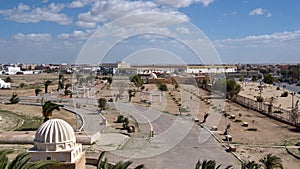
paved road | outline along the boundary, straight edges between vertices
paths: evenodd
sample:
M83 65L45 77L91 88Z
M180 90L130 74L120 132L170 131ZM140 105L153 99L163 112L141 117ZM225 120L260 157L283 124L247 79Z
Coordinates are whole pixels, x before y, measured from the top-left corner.
M121 159L130 159L136 164L142 163L151 168L161 169L164 168L170 168L183 169L194 168L198 159L214 159L217 163L226 165L233 164L235 168L240 168L239 162L231 154L227 153L223 147L204 129L196 125L190 120L177 116L172 115L155 110L141 107L134 107L130 104L122 103L120 105L121 110L129 114L133 117L140 123L146 123L150 121L153 127L154 133L154 137L149 140L145 138L136 138L134 137L130 140L119 150L112 152L111 157L117 161Z

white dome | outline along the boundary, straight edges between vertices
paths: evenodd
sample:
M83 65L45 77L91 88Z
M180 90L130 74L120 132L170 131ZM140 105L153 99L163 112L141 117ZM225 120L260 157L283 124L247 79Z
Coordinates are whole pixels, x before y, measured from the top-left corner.
M63 120L59 119L50 119L41 125L38 129L35 136L35 141L34 139L35 146L38 150L47 151L55 151L66 150L72 148L76 142L76 139L75 134L73 129L68 123Z

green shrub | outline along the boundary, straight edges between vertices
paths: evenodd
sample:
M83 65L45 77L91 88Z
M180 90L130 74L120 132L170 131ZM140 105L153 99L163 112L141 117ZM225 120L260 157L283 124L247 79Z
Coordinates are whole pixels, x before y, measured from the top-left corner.
M117 118L117 123L123 123L124 119L124 116L123 115L119 115Z
M233 122L242 122L242 120L238 119Z
M159 89L159 90L164 91L168 91L168 89L166 84L160 84Z
M281 114L284 112L277 110L272 113Z
M258 96L256 97L257 101L258 102L263 102L264 98L260 96Z
M281 94L281 97L287 97L288 96L288 92L285 92Z

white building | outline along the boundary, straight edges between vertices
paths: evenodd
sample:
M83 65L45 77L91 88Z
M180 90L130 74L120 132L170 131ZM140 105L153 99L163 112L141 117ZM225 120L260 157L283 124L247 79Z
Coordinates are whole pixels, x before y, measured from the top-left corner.
M56 161L60 163L60 165L56 167L55 166L51 167L57 169L61 168L85 169L85 154L82 150L82 146L80 143L76 143L76 139L74 131L72 127L68 123L63 120L59 119L51 119L42 124L38 129L35 136L34 143L34 147L29 150L29 152L31 157L31 161Z
M20 67L7 67L6 70L6 74L11 75L18 73L16 72L21 72L21 71Z
M198 66L194 65L196 66L187 66L187 73L190 74L206 73L210 74L208 73L230 73L237 72L237 66L233 65L210 65L202 66Z
M0 78L0 89L6 89L11 88L11 83L8 83L3 80Z

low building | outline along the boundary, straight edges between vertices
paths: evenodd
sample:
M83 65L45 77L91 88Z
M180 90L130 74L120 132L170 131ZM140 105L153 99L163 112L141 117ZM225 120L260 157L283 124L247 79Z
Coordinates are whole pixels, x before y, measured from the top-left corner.
M16 72L21 72L21 68L19 67L10 67L12 66L6 68L6 74L9 75L13 75L18 73Z
M187 68L187 73L190 74L197 74L206 73L210 74L211 73L215 74L222 73L228 73L237 72L237 66L233 65L188 65Z

